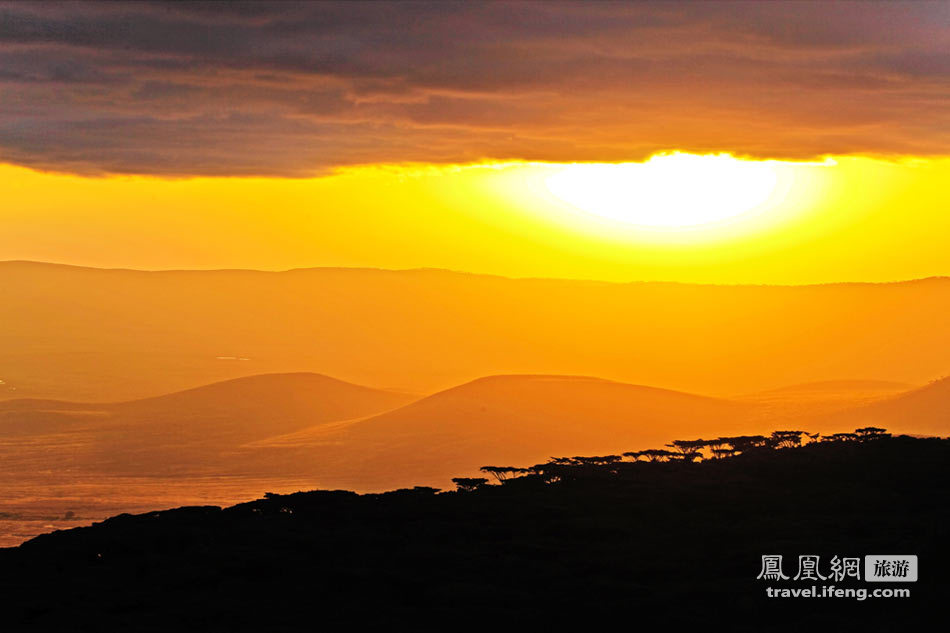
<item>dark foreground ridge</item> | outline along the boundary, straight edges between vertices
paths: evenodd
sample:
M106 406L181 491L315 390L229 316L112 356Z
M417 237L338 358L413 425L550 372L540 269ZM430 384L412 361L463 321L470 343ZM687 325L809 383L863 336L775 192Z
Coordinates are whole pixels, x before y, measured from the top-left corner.
M115 517L90 527L49 534L0 553L4 630L182 631L187 630L306 631L365 623L464 631L475 622L501 632L532 624L581 622L586 628L615 627L614 615L631 628L683 631L692 626L733 631L805 630L909 630L940 611L950 592L950 563L947 552L950 440L899 437L860 441L829 441L775 450L747 450L736 456L702 461L561 460L557 474L532 471L494 486L462 481L470 489L443 493L424 488L363 495L336 490L277 495L228 508L198 507ZM832 556L862 558L867 554L917 554L921 580L911 583L865 583L863 568L860 580L794 580L800 555L819 555L819 573L827 577ZM812 587L911 589L906 598L768 598L766 587L802 589ZM766 554L782 554L786 581L757 580Z

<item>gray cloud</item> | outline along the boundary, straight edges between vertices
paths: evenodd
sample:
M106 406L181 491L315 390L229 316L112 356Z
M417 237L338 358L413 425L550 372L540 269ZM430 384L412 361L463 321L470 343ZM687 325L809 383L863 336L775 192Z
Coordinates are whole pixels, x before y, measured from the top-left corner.
M943 155L950 153L950 4L942 3L450 3L18 3L0 4L0 160L38 168L90 174L115 173L307 176L341 165L411 161L460 162L483 159L581 160L638 160L661 150L726 151L753 156L801 159L832 153Z

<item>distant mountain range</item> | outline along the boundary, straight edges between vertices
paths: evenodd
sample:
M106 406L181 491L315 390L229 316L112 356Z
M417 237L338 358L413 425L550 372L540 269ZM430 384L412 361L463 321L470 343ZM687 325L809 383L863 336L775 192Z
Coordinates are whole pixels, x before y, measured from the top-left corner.
M129 400L241 376L299 371L327 373L353 382L428 394L484 376L510 373L588 375L629 383L657 385L694 393L725 395L758 392L793 384L849 378L921 384L946 372L950 335L944 316L950 312L950 280L943 278L884 284L834 284L814 286L720 286L667 283L613 283L548 279L517 279L434 270L399 271L326 268L273 272L239 270L152 272L96 269L25 262L0 262L0 397L39 397L91 402Z

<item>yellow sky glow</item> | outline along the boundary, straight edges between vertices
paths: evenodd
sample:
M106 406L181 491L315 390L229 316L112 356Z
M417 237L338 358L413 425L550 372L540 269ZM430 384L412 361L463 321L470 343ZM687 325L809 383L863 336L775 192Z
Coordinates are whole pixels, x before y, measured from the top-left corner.
M28 259L107 267L146 268L253 268L274 270L308 266L433 267L516 276L727 283L810 283L847 280L880 281L950 274L950 256L947 252L950 159L887 161L863 157L835 157L819 163L738 160L732 157L673 154L637 164L604 165L515 162L456 166L388 165L346 168L326 177L311 179L223 178L84 177L38 172L15 166L0 166L0 259Z

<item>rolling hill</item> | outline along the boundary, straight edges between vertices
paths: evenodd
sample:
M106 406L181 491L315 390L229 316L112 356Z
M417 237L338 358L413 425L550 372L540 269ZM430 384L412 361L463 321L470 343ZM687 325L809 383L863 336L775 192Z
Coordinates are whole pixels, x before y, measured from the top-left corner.
M8 463L28 459L37 460L46 454L48 468L56 465L56 451L51 449L66 442L69 451L65 461L78 467L136 474L155 474L177 469L212 470L227 461L227 453L243 443L338 420L360 417L394 408L413 399L410 395L368 388L318 374L294 373L264 375L236 379L162 396L126 402L93 404L37 400L16 400L0 402L0 437L6 440L0 449Z
M673 439L720 432L724 427L738 431L761 427L753 418L754 405L678 392L587 377L539 375L505 375L482 378L430 396L391 411L341 425L312 428L253 444L255 448L292 454L313 453L320 481L362 490L426 484L445 487L452 476L475 474L485 464L537 463L552 456L615 453L661 445Z
M220 432L240 431L248 436L278 433L313 422L323 422L360 417L398 406L414 399L412 395L376 389L350 383L327 376L313 373L288 373L259 375L225 381L161 396L119 403L111 407L115 414L132 417L153 425L162 420L189 426L186 418L204 416L217 420L227 419L228 428Z

